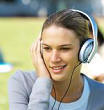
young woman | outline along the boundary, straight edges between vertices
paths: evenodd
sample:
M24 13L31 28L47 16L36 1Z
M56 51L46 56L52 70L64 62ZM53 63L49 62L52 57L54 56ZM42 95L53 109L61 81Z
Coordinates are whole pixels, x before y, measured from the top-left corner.
M91 23L87 15L77 10L66 9L59 12L55 13L48 17L44 24L43 25L42 31L36 42L32 45L31 51L33 64L36 71L34 72L35 71L28 72L18 71L10 78L9 83L9 96L10 110L104 110L104 85L97 82L88 78L88 77L83 74L80 73L82 63L89 62L94 54L94 49L92 49L96 47L95 43L96 44L94 40L96 38L91 38L91 33L93 33L93 25L91 28ZM88 31L92 28L92 32Z

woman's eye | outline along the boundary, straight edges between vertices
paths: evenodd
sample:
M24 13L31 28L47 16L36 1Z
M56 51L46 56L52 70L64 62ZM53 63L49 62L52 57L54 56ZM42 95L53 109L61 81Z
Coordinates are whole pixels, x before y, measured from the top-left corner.
M50 48L48 47L43 47L44 50L50 50Z
M61 50L68 51L66 50L70 50L70 48L61 48Z

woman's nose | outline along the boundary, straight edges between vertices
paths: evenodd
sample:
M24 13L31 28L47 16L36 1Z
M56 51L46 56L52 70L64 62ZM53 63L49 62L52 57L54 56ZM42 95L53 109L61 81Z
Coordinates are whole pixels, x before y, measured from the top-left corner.
M51 62L56 63L61 61L61 59L58 51L53 51L51 55Z

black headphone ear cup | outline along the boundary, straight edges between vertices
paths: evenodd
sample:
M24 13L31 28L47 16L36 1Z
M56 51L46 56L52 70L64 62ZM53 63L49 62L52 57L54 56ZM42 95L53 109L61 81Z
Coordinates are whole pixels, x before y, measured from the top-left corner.
M89 39L85 41L81 47L79 51L79 61L83 63L87 63L88 62L88 58L92 52L92 51L94 44L94 40L93 39Z

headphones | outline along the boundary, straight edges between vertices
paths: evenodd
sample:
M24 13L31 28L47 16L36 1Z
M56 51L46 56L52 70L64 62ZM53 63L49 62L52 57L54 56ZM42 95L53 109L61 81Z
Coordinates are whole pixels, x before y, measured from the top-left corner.
M97 51L97 45L98 47L97 38L97 25L94 20L92 16L89 16L85 13L81 11L73 9L69 9L76 12L77 12L82 16L88 20L90 20L88 21L92 24L91 25L92 30L93 38L90 38L85 41L84 42L81 46L79 52L79 56L78 56L80 63L76 66L74 68L72 72L71 79L69 83L68 87L64 95L61 100L60 105L59 103L58 110L59 110L61 103L64 97L67 93L70 87L74 71L81 63L89 63L92 59ZM53 105L51 110L53 110L54 107L56 102L56 96L55 87L54 89L55 95L55 101ZM41 56L43 52L42 50L42 46L41 48ZM42 45L42 40L41 43ZM54 84L53 86L54 87Z
M98 32L97 25L93 17L88 15L88 14L85 13L79 10L73 9L69 9L72 11L78 12L78 13L90 22L91 26L92 33L93 35L92 34L93 38L89 38L85 41L83 43L80 48L78 58L81 63L90 63L90 62L96 53L97 51L98 42L97 41L97 34ZM41 51L42 53L42 49L41 47Z
M93 38L90 38L85 41L81 46L79 51L79 55L78 58L79 56L79 61L83 63L89 63L92 59L97 51L97 45L98 47L97 38L97 30L98 32L97 27L97 23L96 25L95 21L92 16L90 16L83 12L78 10L72 9L70 10L77 12L82 16L85 16L83 17L90 21L92 30Z

